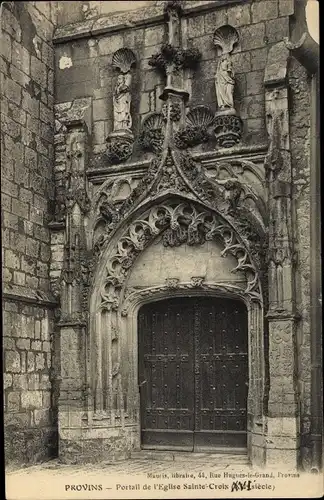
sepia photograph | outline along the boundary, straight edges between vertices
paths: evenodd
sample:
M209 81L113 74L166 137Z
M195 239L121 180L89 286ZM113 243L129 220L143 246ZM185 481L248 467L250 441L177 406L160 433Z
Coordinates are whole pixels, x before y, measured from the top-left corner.
M184 0L82 1L0 1L1 43L1 170L3 417L6 500L84 500L222 498L320 498L323 494L323 421L319 49L319 0Z

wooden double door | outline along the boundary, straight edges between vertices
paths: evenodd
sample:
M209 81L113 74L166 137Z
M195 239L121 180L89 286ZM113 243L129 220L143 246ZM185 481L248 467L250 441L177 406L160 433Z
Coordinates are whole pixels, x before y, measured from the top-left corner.
M141 448L152 449L202 451L222 449L227 448L246 449L248 374L248 349L247 310L242 302L222 298L200 297L180 297L154 302L141 307L138 317L139 345L139 384L141 408Z

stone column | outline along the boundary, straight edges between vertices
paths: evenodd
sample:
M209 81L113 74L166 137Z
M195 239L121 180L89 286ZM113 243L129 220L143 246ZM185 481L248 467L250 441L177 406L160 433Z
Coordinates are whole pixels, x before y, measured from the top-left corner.
M166 85L160 97L164 102L162 109L166 122L165 145L169 144L172 134L172 130L177 131L181 123L185 117L185 104L190 96L184 88L184 68L177 65L177 55L181 54L184 55L186 50L183 47L181 29L181 18L182 6L181 2L165 2L165 12L168 28L168 43L174 52L174 58L166 62L165 66L166 80Z
M321 248L320 238L321 234L320 187L320 121L319 92L319 45L311 36L307 29L295 43L286 39L286 44L292 56L298 60L300 64L304 66L312 77L311 84L311 121L310 178L310 204L311 208L310 223L310 318L311 344L311 430L312 452L312 467L319 470L322 466L323 410L322 363L322 320L321 311L322 307L321 290L321 274L320 270ZM298 23L292 31L291 36L297 31Z
M67 161L65 177L66 181L66 187L67 205L65 231L64 260L61 278L61 315L59 324L60 332L60 345L61 379L59 407L59 441L60 457L68 461L77 453L82 452L81 429L81 418L85 403L86 363L86 317L85 288L87 284L87 256L85 230L85 218L88 208L88 200L86 192L85 173L85 168L87 161L87 145L88 133L85 124L78 123L68 128L66 142L66 153Z
M286 72L288 52L283 41L270 48L265 73L266 111L268 132L270 140L269 150L265 162L268 192L269 226L269 244L268 263L269 285L269 307L267 316L269 328L269 363L270 385L268 409L266 448L266 466L297 468L299 443L299 398L296 377L297 366L296 329L297 316L295 306L294 262L295 260L294 243L293 210L291 194L291 165L289 135L288 92L286 84Z
M193 47L187 49L186 30L181 28L182 8L182 2L178 0L164 1L164 11L167 27L167 43L163 44L159 52L151 56L148 62L149 65L156 68L163 76L165 81L165 85L159 99L163 101L161 108L161 112L151 114L143 121L140 141L144 149L159 153L162 151L166 155L169 149L173 149L177 146L176 133L182 128L186 121L186 104L189 98L188 85L184 80L189 78L189 71L195 68L201 57L200 51Z

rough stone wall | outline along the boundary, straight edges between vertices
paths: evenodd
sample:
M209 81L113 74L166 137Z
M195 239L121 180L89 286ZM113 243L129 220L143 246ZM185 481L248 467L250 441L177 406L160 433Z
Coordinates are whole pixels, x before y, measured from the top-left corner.
M14 300L4 302L4 335L3 339L4 355L4 397L5 455L7 464L13 461L21 463L28 463L46 459L54 454L56 449L55 409L52 403L52 386L51 382L53 317L52 313L42 306L30 305Z
M310 125L311 91L310 78L305 70L296 59L291 58L289 70L289 82L291 103L290 114L290 133L292 160L293 188L293 198L295 205L296 225L296 249L298 253L296 281L297 309L301 316L297 336L298 359L299 365L299 387L301 398L301 437L303 466L307 469L310 463L310 400L311 378L310 338L311 334L310 327L310 243L310 219L311 215L310 196L310 136L311 132Z
M4 341L4 413L6 460L26 463L43 459L51 454L55 445L54 411L51 402L51 370L52 362L51 345L53 330L53 313L49 282L49 263L50 259L49 232L47 228L49 198L53 197L52 167L53 157L53 134L54 68L52 39L55 16L55 2L2 2L1 9L1 179L2 217Z
M78 1L60 2L58 6L57 25L64 25L69 23L87 20L112 13L121 12L138 9L153 3L152 0L141 1L137 0L134 2L125 2L124 0L108 1L102 0L104 1L83 1L85 2Z

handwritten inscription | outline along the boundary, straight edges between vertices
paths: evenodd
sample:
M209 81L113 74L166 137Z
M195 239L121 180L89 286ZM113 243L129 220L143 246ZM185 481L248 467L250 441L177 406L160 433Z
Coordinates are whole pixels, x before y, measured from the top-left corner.
M250 491L256 489L268 489L272 490L274 486L266 483L262 484L255 481L253 482L250 480L247 481L236 481L232 482L231 488L231 492L238 491L244 491L242 490Z
M251 490L251 481L249 480L247 481L242 482L240 481L235 481L232 483L231 490L232 492L235 491Z

